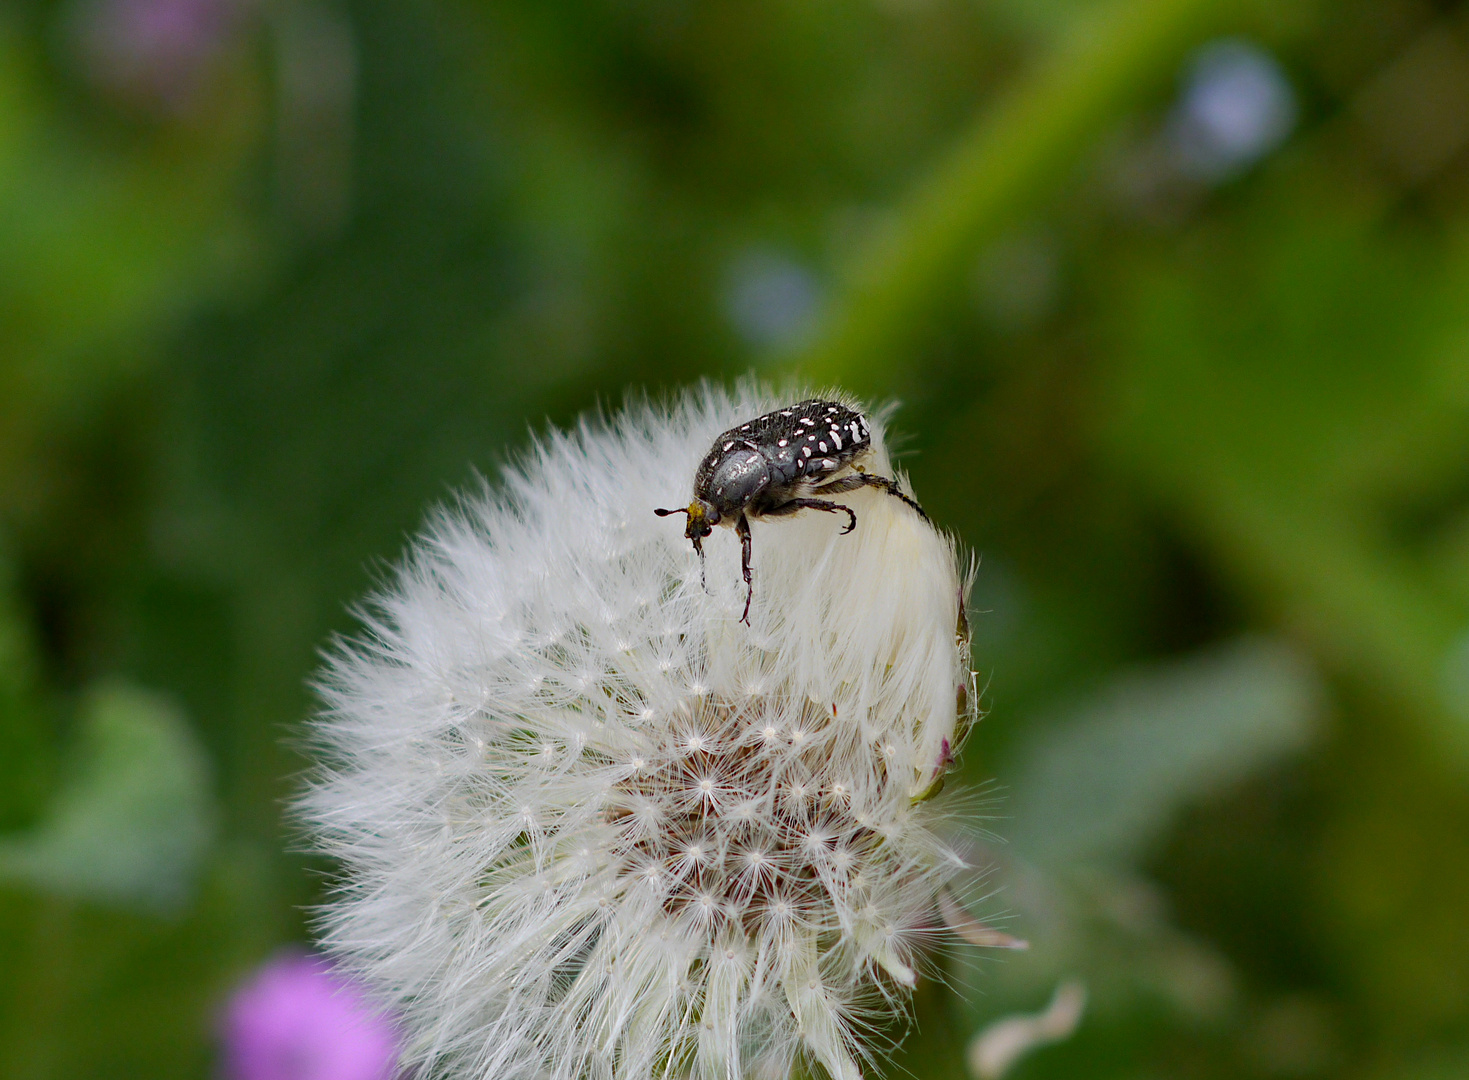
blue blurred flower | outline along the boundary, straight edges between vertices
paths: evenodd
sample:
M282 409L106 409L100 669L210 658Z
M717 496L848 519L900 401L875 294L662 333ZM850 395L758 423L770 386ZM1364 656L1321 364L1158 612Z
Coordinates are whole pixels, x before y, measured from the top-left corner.
M810 270L782 254L764 248L747 252L734 261L727 274L723 302L729 322L747 343L758 348L790 346L798 342L810 329L821 300L820 285Z
M399 1043L392 1023L373 1006L356 983L333 969L327 961L314 955L296 954L279 957L265 964L234 994L227 1007L223 1024L225 1075L231 1080L387 1080L395 1074Z
M1241 39L1222 39L1206 45L1195 54L1169 128L1180 169L1205 181L1220 181L1235 175L1284 143L1295 125L1297 110L1295 93L1277 61L1264 49Z

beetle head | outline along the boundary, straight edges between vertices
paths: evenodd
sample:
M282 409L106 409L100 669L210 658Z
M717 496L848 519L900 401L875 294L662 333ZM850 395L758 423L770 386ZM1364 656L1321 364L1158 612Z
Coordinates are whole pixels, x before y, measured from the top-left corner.
M656 508L654 512L658 517L664 517L679 513L687 514L686 537L691 540L694 548L700 559L701 583L704 582L704 553L702 549L702 539L710 535L714 526L720 524L721 516L718 510L705 500L695 498L687 508L676 508L672 509Z
M720 512L711 504L703 499L695 498L687 508L664 509L660 507L653 512L662 518L677 513L685 513L687 517L685 536L692 541L695 548L702 555L702 539L710 534L715 526L722 521Z

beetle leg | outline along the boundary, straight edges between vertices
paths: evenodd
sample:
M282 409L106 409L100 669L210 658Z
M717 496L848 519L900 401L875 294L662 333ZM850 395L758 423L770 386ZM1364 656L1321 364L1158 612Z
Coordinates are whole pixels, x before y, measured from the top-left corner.
M836 494L854 490L864 487L877 487L898 498L912 508L926 521L930 520L927 514L919 504L901 491L896 480L889 478L866 473L855 473L819 486L813 489L813 494Z
M797 498L789 501L776 508L762 512L762 516L782 516L791 514L803 509L813 509L828 512L845 512L849 518L849 523L842 531L842 536L852 532L856 524L856 516L854 511L844 504L830 502L818 499Z
M701 586L707 594L708 590L705 565L705 556L700 538L696 536L692 540L694 548L698 555L700 560L701 580Z
M747 586L747 596L742 616L740 621L749 626L749 612L753 595L752 571L751 566L752 538L747 515L742 512L736 523L736 530L741 542L742 564L742 571L743 579Z

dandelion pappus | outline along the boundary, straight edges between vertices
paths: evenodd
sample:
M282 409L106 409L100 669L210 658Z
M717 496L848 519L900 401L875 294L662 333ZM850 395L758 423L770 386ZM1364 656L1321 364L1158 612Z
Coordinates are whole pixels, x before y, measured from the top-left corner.
M748 590L741 621L748 625L753 592L750 519L785 516L807 509L848 515L843 535L853 531L858 521L851 506L814 496L829 496L875 486L902 501L927 521L927 515L917 502L901 491L897 480L865 472L860 462L874 450L868 423L862 413L838 401L811 398L758 417L726 431L717 438L695 473L692 501L687 508L655 509L657 515L687 514L686 536L703 559L702 541L718 525L733 525L742 543L742 577ZM848 467L856 471L837 476Z

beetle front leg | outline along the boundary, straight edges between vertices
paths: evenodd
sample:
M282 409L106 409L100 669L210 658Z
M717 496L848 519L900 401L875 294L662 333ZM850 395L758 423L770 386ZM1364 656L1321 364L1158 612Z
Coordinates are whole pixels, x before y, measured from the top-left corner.
M751 625L749 619L749 613L753 596L753 588L751 562L752 548L752 538L747 515L742 512L736 523L736 531L741 541L742 563L742 573L743 579L747 586L747 596L741 620L747 626Z
M701 582L701 586L706 593L709 591L707 584L705 554L702 547L701 539L697 536L692 539L694 549L698 555L700 562Z

